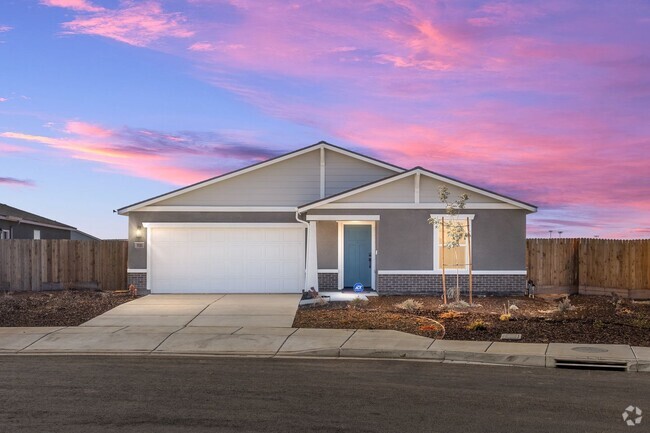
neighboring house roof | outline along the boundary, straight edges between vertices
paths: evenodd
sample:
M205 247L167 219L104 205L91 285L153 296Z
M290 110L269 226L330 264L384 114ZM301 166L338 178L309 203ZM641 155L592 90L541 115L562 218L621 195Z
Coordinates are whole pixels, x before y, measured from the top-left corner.
M28 212L0 203L0 220L12 221L21 223L22 224L29 224L33 225L65 230L76 230L76 228L32 213Z
M118 214L123 214L166 199L234 177L255 170L319 149L327 149L336 152L383 167L398 173L405 172L404 168L331 144L323 141L317 143L252 165L208 179L173 191L141 201L121 208L117 210Z
M78 240L91 240L100 241L101 239L97 237L91 235L87 233L77 229L78 230L74 230L73 235L73 241L74 239L75 233L78 238L81 238L83 239L77 239ZM86 238L88 239L84 239L82 238Z
M303 205L297 208L299 212L304 212L332 202L364 192L411 176L417 174L423 175L453 185L475 192L512 205L532 212L537 212L537 207L531 204L500 194L466 183L450 177L444 176L418 166L414 168L377 181L373 182L321 199Z

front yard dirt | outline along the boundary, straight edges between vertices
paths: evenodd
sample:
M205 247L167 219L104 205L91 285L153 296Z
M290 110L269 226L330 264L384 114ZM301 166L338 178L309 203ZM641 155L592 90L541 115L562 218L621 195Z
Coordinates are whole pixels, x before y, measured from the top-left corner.
M77 326L115 307L132 299L128 293L119 293L107 291L83 291L67 290L52 292L12 292L0 294L0 327L26 327L49 326Z
M315 307L305 306L298 310L293 326L310 328L391 329L436 338L440 337L439 328L432 319L442 324L445 329L444 339L498 341L503 333L522 334L521 342L605 343L650 346L650 302L636 302L606 297L577 295L570 298L571 309L563 313L557 310L561 297L539 298L516 297L504 298L476 298L472 307L452 309L443 305L441 300L436 297L410 297L400 296L370 297L367 304L333 303ZM407 299L413 299L422 303L422 307L412 313L402 310L396 306ZM517 307L510 310L510 320L500 320L508 301ZM477 326L478 321L484 322L484 326Z

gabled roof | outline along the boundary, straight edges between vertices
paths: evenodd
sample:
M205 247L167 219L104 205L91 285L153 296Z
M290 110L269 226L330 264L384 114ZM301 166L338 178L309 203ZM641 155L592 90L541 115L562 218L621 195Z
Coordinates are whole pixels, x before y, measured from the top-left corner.
M436 173L418 166L414 168L377 181L373 182L321 199L303 205L298 208L298 212L304 212L341 199L348 197L382 186L408 177L417 174L422 175L484 195L492 198L532 212L537 212L537 207L531 204L506 196L463 182L453 178Z
M13 221L22 223L66 230L76 230L76 228L47 218L0 203L0 219L8 221Z
M349 156L393 171L400 174L406 170L401 167L328 143L324 141L321 141L316 144L299 149L237 170L214 177L179 189L135 203L121 208L117 210L118 214L123 214L176 196L191 191L228 179L298 156L319 149L325 149Z

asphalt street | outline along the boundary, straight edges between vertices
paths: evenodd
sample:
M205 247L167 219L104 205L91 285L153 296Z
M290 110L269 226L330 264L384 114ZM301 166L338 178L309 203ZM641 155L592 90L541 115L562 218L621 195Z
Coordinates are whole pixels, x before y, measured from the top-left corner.
M0 361L0 432L11 432L236 432L475 432L650 432L650 374L447 364L399 361L254 359L248 358L48 356L1 356ZM629 405L638 406L645 412L640 424L628 428L621 415Z

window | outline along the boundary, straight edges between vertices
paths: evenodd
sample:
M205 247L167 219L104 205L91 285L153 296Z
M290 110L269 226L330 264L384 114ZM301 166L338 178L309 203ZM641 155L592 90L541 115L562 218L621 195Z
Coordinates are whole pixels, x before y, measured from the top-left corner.
M34 234L33 239L37 240L41 239L41 231L39 230L34 230Z
M444 256L444 265L445 270L467 270L469 267L469 252L467 234L467 218L470 218L470 235L471 233L471 223L474 215L457 215L453 217L445 216L444 240L442 226L434 227L434 270L442 270L443 264L443 254ZM459 241L459 246L446 249L445 245L454 240L452 232L456 231L463 236ZM432 217L442 217L442 215L432 215Z
M0 239L9 239L11 238L9 230L1 230L0 233Z

